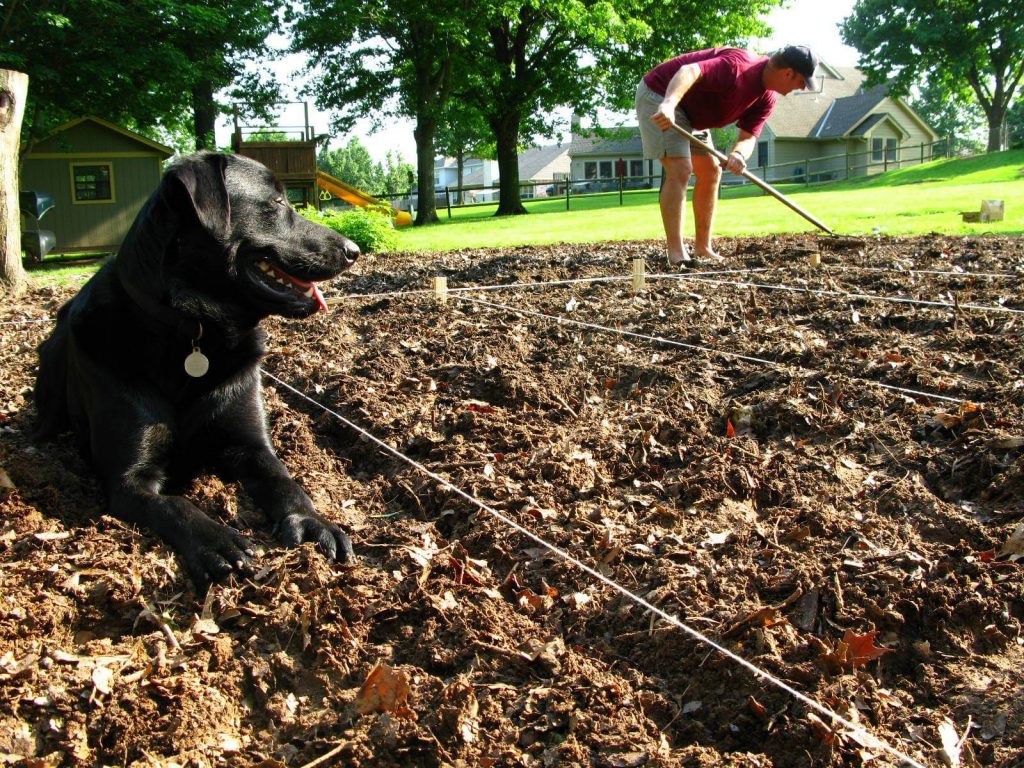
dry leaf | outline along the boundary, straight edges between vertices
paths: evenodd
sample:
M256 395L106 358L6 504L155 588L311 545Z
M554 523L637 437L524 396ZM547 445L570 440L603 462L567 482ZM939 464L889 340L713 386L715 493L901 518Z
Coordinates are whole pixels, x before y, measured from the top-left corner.
M104 666L97 666L93 669L92 676L92 681L96 691L109 696L112 692L113 671L109 668Z
M847 647L846 660L854 667L863 666L887 653L894 649L874 646L874 640L877 635L877 631L872 631L862 635L856 635L848 629L841 643Z
M723 639L738 634L749 625L761 627L768 627L773 625L779 623L779 613L777 609L773 607L763 607L750 613L742 619L734 624L722 634Z
M1021 522L1012 533L999 552L999 557L1005 557L1014 562L1024 557L1024 522Z
M380 662L368 675L356 698L356 709L361 715L377 712L387 712L406 719L417 720L416 713L404 705L410 694L410 687L407 676L404 672L394 669Z
M950 766L950 768L959 768L961 761L960 755L961 751L961 741L954 724L948 719L944 719L938 726L938 730L942 746L939 755L945 765Z
M702 542L702 546L716 546L725 543L732 534L732 530L727 530L720 533L709 533L705 540Z

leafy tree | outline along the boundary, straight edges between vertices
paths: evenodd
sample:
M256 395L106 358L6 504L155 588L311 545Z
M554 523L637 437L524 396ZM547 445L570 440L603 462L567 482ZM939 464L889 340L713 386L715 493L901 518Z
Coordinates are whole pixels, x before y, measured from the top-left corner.
M434 0L428 3L409 0L308 0L300 7L293 7L287 15L293 34L293 50L310 54L310 70L320 76L310 88L320 107L335 110L334 129L345 133L359 116L375 115L377 125L388 119L381 111L387 106L415 121L417 181L419 203L416 225L438 221L434 201L434 175L435 133L450 91L454 55L466 45L467 23L476 13L475 4L467 0Z
M981 135L985 122L984 115L969 88L962 84L959 92L952 90L945 84L937 80L932 80L919 88L909 101L909 105L941 136L951 141L953 148L959 151L977 152L983 150L985 145Z
M26 138L38 137L70 118L91 113L147 133L158 124L174 136L188 123L198 146L212 146L212 128L218 110L212 94L233 84L245 89L246 96L256 93L263 101L274 96L275 88L266 86L263 78L242 72L246 61L266 55L265 37L275 28L276 0L134 0L130 3L101 0L4 0L0 22L0 65L26 72L33 81L25 124Z
M1013 104L1008 111L1007 119L1010 147L1015 149L1024 147L1024 99L1018 98Z
M1001 0L857 0L852 13L842 24L841 31L844 42L857 48L860 53L858 65L867 75L869 84L888 83L891 90L898 95L907 95L914 83L937 81L942 84L967 83L985 114L988 125L988 152L1002 149L1006 115L1024 75L1024 3Z
M330 150L325 147L320 152L317 159L318 166L331 175L349 184L371 192L376 191L380 181L380 173L366 147L354 136L347 143L336 149Z
M399 194L410 189L416 180L415 167L397 154L390 151L386 153L384 164L378 164L380 179L380 184L377 189L382 193L390 195Z
M392 152L388 152L383 163L374 162L368 150L357 137L353 137L345 144L333 150L325 148L320 151L317 160L318 167L337 178L372 194L396 195L408 191L415 177L414 167Z
M446 106L442 121L439 125L436 146L439 153L456 159L457 167L457 184L461 191L463 185L465 160L469 157L491 159L495 157L494 136L484 116L469 106L467 102L459 99L451 99ZM458 197L458 204L463 202L461 192Z
M779 0L721 0L713 5L693 0L670 4L655 0L551 0L541 3L518 0L489 0L478 6L475 24L482 24L485 31L473 35L474 45L462 70L470 73L459 95L485 116L495 136L501 195L497 215L526 213L519 196L518 151L522 136L551 135L556 130L551 117L556 106L569 106L578 114L593 114L600 104L628 108L641 75L657 62L691 49L735 42L767 31L757 18Z

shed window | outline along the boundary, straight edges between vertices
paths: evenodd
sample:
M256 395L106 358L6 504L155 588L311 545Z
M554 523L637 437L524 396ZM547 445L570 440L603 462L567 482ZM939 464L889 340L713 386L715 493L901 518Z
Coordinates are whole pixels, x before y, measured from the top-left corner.
M82 164L76 163L71 165L73 197L73 203L114 202L114 194L113 171L111 163L98 163Z
M629 175L633 177L639 177L644 175L643 162L642 160L630 160L629 163L630 168Z
M588 161L584 163L584 179L593 179L597 178L597 162L593 161Z
M886 138L886 159L891 162L895 162L897 159L897 140L894 138Z
M769 145L767 141L759 141L757 144L757 156L756 167L765 168L769 163Z
M310 190L306 187L286 187L286 196L289 203L294 207L299 208L310 205Z
M613 178L613 165L612 161L608 160L609 161L600 161L600 169L599 174L600 178Z
M884 158L883 156L884 148L884 139L880 138L872 138L872 162L882 162Z

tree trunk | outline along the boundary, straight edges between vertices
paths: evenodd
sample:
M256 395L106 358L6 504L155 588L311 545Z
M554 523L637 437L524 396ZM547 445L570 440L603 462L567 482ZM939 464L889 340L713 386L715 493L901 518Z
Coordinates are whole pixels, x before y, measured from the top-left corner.
M216 150L215 129L215 124L218 111L214 97L212 82L208 79L204 79L192 87L193 124L196 150Z
M435 182L434 163L434 136L436 128L436 121L422 116L418 118L414 133L417 149L417 187L418 205L415 222L416 226L438 222L438 217L436 211L435 192L434 187Z
M19 198L19 148L21 128L23 121L29 80L28 75L20 72L0 69L0 294L16 295L24 290L26 282L21 255L21 244Z
M1006 149L1004 139L1006 135L1005 125L1006 119L1006 109L993 109L987 113L988 123L988 133L987 152L997 152Z
M495 133L498 165L500 198L496 216L513 215L521 215L527 213L520 197L518 157L518 141L520 122L518 114L501 115L490 123Z

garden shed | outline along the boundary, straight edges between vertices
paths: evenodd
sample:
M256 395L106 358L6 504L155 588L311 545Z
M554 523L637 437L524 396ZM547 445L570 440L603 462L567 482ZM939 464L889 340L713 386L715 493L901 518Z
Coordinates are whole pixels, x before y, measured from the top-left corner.
M144 202L158 186L164 161L174 154L174 150L131 131L94 116L86 116L65 123L32 145L23 159L19 189L48 193L54 197L55 207L46 214L45 226L56 235L56 252L116 251Z

